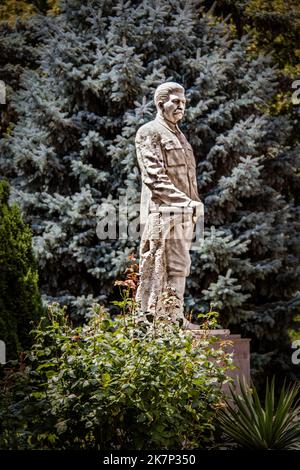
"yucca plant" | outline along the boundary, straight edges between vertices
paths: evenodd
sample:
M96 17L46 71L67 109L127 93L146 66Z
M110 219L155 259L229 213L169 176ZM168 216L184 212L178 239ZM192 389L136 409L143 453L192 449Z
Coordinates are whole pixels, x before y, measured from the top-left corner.
M283 385L278 400L275 399L275 380L273 376L271 386L267 380L264 404L261 403L256 389L247 387L244 383L240 383L240 395L231 387L230 389L231 397L226 399L226 406L220 409L218 415L218 419L221 429L227 437L231 438L240 448L256 450L261 449L300 449L300 384Z

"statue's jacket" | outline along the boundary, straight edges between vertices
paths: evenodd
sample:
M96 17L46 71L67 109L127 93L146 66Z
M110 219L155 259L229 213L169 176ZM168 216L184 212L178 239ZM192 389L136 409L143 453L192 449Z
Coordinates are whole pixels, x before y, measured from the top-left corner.
M154 120L141 126L138 130L135 141L137 156L142 178L141 207L140 222L142 226L146 223L149 213L153 211L157 211L161 206L175 207L188 207L193 199L195 201L200 201L197 188L196 169L196 164L192 148L182 132L178 138L175 131L170 128L165 120L158 115Z
M197 189L196 165L192 147L179 129L175 126L176 131L172 129L164 119L158 115L155 119L139 128L135 139L137 157L142 176L141 208L140 221L142 236L140 247L140 280L136 298L138 306L142 311L154 312L164 315L166 311L165 302L162 301L165 292L168 292L168 278L165 251L167 232L170 226L167 222L167 217L161 214L163 208L172 213L172 208L190 212L191 225L193 208L189 207L192 201L200 201Z

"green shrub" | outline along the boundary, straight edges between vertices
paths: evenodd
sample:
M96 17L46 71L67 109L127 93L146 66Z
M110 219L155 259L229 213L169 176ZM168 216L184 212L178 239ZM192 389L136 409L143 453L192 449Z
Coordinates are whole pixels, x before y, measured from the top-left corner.
M30 229L23 221L19 210L16 205L10 206L8 202L10 193L10 188L6 180L0 181L0 339L6 343L7 353L7 359L12 359L16 358L19 352L30 347L30 342L29 332L32 326L30 325L31 321L38 321L42 313L42 308L38 284L38 277L36 261L32 251L32 241Z
M227 381L226 372L232 359L221 349L213 348L213 338L205 337L195 340L191 333L181 330L177 325L162 321L149 322L135 314L129 317L119 316L112 320L101 306L94 306L90 319L86 325L74 328L67 321L63 310L54 303L35 331L35 345L27 357L25 372L16 371L4 379L6 391L2 393L2 410L0 414L2 448L79 449L159 449L204 447L209 443L214 429L214 420L222 398L220 387L223 381Z

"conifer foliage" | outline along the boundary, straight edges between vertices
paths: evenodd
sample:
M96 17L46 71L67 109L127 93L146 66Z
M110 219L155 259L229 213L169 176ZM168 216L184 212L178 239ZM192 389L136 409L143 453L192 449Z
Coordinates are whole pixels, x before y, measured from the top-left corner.
M32 328L31 322L37 321L42 313L42 308L38 284L37 264L33 254L30 228L23 221L19 210L16 205L10 206L8 202L10 189L7 181L3 180L0 183L0 333L0 339L6 343L7 360L15 359L18 353L29 347L30 343L30 337L29 333Z
M247 54L247 38L231 38L229 28L204 12L201 1L160 0L156 1L65 0L60 3L60 14L53 18L48 18L44 46L40 48L41 66L39 70L25 72L22 77L22 89L15 95L14 104L21 119L12 133L1 144L1 164L11 181L14 195L32 228L35 252L38 256L44 295L68 304L76 313L84 312L88 304L108 298L115 278L122 272L129 253L138 249L139 240L130 238L102 240L96 234L97 223L112 204L117 208L127 200L128 221L135 221L140 195L140 180L134 148L134 137L139 126L154 117L153 93L157 85L168 79L184 84L188 99L187 113L182 128L193 146L197 160L199 193L205 205L205 238L202 250L192 252L192 273L187 284L187 307L195 313L208 311L210 302L215 302L221 314L222 325L252 338L253 367L275 365L289 366L287 331L300 304L296 293L299 287L297 228L299 217L299 193L296 167L299 163L299 148L285 145L291 126L286 118L263 114L268 102L276 92L276 71L268 58L261 55L250 59Z

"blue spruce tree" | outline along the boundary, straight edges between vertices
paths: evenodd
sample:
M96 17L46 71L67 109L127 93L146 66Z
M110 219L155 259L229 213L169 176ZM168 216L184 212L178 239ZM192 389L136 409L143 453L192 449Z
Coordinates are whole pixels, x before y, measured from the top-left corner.
M14 97L14 105L20 118L12 134L3 140L1 146L1 165L13 187L13 193L34 233L33 242L39 261L41 283L45 299L56 299L69 305L70 313L81 315L92 302L109 300L114 279L124 270L128 254L138 249L139 240L130 238L99 239L96 232L97 224L105 214L106 207L117 207L127 199L129 221L135 221L140 197L140 180L134 148L136 129L154 116L153 93L158 84L169 79L184 84L189 102L186 117L182 127L193 146L197 160L199 191L205 206L205 238L202 250L192 252L192 273L187 285L187 306L189 311L205 312L213 301L221 313L221 324L252 339L253 371L288 369L290 365L288 331L300 307L297 229L299 225L299 181L296 168L299 163L299 145L286 146L291 127L287 118L267 114L269 101L276 91L276 70L269 57L260 56L250 59L247 54L248 38L232 39L229 28L204 11L201 0L187 2L178 0L142 1L65 0L61 2L61 14L46 20L44 44L39 48L40 66L38 70L26 70L22 76L22 88Z
M20 88L20 79L24 70L38 68L40 61L39 54L41 50L37 46L43 38L42 17L38 16L32 17L30 22L18 17L15 22L15 15L11 14L14 21L10 22L1 16L1 9L6 7L0 7L0 80L5 83L6 99L6 103L0 103L0 139L5 133L10 133L12 128L18 117L12 101L12 96ZM12 6L13 12L18 6L17 1ZM33 15L34 11L31 10L32 6L29 5L29 12Z

